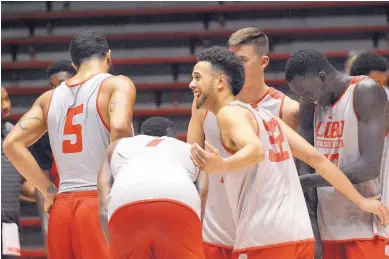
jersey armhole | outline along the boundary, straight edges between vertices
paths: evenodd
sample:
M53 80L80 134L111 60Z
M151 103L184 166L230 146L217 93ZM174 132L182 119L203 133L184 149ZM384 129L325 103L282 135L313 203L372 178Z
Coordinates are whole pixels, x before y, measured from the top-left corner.
M279 118L282 119L283 117L283 110L282 112L284 103L286 96L287 95L284 95L281 101L279 113Z
M102 86L107 79L112 77L112 75L111 75L103 79L98 87L98 92L96 98L96 109L98 116L100 120L104 126L108 131L109 132L111 132L111 130L107 123L104 120L100 111L99 104L98 106L100 93Z
M49 110L50 108L53 95L53 94L55 90L52 90L51 94L50 92L50 96L49 101L47 106L44 110L44 121L46 125L47 129L48 127L48 118Z
M357 85L355 85L353 90L352 97L352 108L355 116L358 122L360 119L355 109L354 102L355 104L355 90L357 87Z

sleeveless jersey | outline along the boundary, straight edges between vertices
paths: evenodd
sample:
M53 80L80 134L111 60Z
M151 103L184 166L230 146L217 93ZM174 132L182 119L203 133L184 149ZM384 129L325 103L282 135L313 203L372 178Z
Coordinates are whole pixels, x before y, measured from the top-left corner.
M235 241L236 227L232 215L224 184L224 179L223 174L209 174L209 189L204 218L203 223L203 241L216 245L233 246ZM257 108L260 107L268 110L275 116L282 116L281 112L283 103L286 95L275 89L270 87L268 91L265 94L253 107ZM220 151L222 150L220 134L215 115L210 112L209 111L204 119L203 127L205 135L205 140Z
M200 197L194 183L197 179L199 174L198 170L191 160L190 145L186 143L173 138L165 137L160 138L143 135L139 135L134 137L121 139L117 145L112 155L110 166L114 182L109 196L108 211L109 219L117 208L123 205L134 202L151 200L156 199L166 199L178 202L188 207L200 217Z
M92 190L97 190L97 180L98 172L105 150L109 144L109 132L105 126L98 113L97 100L101 83L107 78L111 76L110 74L98 74L90 79L77 85L67 86L65 81L53 91L47 117L47 123L50 143L57 167L60 180L59 193L64 192L74 192Z
M385 141L383 153L383 156L381 164L381 172L380 176L381 190L381 200L388 208L389 206L389 131L388 128L385 137ZM382 236L384 236L389 237L389 226L386 226L384 230L383 228L383 233L378 233ZM385 255L389 257L389 240L385 251ZM389 89L387 86L385 89L387 94L388 99L389 101ZM389 114L386 114L387 120L389 115Z
M337 166L341 168L358 160L360 156L359 150L358 133L358 119L353 106L354 94L354 90L357 84L366 77L360 76L352 79L344 92L334 104L329 107L317 106L314 119L314 125L315 147L331 161ZM371 238L378 233L380 227L378 226L376 217L372 214L361 211L355 204L332 187L317 187L318 197L318 222L322 241L339 241L352 239ZM364 197L372 197L380 193L380 179L379 178L353 185Z
M259 129L258 135L265 151L265 159L261 162L246 168L238 172L232 172L225 175L225 184L233 215L237 228L234 252L245 252L249 249L259 249L263 247L281 245L292 242L313 241L313 233L308 212L293 157L288 143L279 124L274 116L264 109L255 110L251 106L235 100L229 105L236 105L248 109L256 118ZM226 158L233 154L223 147L221 155Z

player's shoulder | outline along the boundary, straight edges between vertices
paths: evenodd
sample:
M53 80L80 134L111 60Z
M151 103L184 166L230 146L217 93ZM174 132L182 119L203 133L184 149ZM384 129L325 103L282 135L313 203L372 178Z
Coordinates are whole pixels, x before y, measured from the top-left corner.
M364 92L375 91L380 90L380 92L385 92L385 91L381 85L376 81L373 79L369 77L364 77L356 83L356 91Z
M360 119L367 118L374 116L378 113L382 112L384 110L387 103L387 97L385 91L381 85L373 79L366 77L358 82L355 86L354 93L353 104L355 111Z
M117 87L121 89L128 89L135 90L135 85L133 81L128 77L123 75L112 75L108 77L103 81L102 86L104 88L115 88Z
M386 103L383 101L387 100L387 98L385 90L380 84L371 78L370 77L366 77L359 81L356 85L354 91L358 101L364 101L366 102L373 101L381 102Z
M250 116L259 112L250 106L250 105L237 101L234 105L227 105L221 108L216 116L219 126L222 126L231 125L231 123L235 123L236 121L241 119L248 118L248 114Z
M274 99L282 100L287 97L283 92L279 91L279 90L272 87L269 87L268 95Z

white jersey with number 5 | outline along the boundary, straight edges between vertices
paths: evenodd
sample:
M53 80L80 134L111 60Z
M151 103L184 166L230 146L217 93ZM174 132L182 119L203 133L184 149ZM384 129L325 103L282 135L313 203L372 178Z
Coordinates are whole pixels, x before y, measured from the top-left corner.
M121 139L118 143L112 155L110 164L114 182L109 196L108 211L108 217L110 218L116 209L123 205L140 201L165 200L179 203L189 208L193 211L200 217L200 197L194 183L198 177L199 171L190 159L190 145L186 143L170 137L163 137L159 138L145 135L139 135L134 137Z
M359 76L352 79L343 93L335 103L329 107L318 106L315 112L314 125L315 147L338 167L342 168L356 161L360 158L358 135L358 117L353 107L354 101L354 91L358 82L367 77ZM330 242L357 239L368 239L372 238L377 234L381 234L385 236L383 232L383 228L374 215L362 211L352 202L339 192L333 187L320 187L318 190L318 222L322 240ZM380 194L380 177L372 180L361 183L354 186L364 197L372 197Z
M304 241L313 242L313 233L307 208L294 161L288 143L276 118L264 109L255 110L251 106L235 100L229 105L235 105L249 110L257 120L258 126L258 135L265 151L265 159L261 162L238 172L232 172L225 175L225 185L232 210L234 220L237 226L236 241L234 248L234 252L245 252L249 249L259 249L267 247L296 243ZM234 155L224 146L221 153L224 158Z
M224 184L224 178L223 174L209 174L209 190L203 223L203 238L204 242L217 246L228 247L232 249L235 242L236 229ZM286 96L281 92L271 87L267 91L262 98L252 105L256 109L259 107L269 110L274 116L282 117L282 108ZM203 127L205 135L205 140L220 151L222 150L220 139L220 132L217 123L216 117L213 113L208 112L203 121Z
M52 150L56 163L60 180L59 193L64 192L74 192L92 190L97 190L97 178L99 167L103 158L104 153L109 144L109 132L105 126L99 114L97 104L99 90L102 83L105 79L111 76L110 74L99 74L77 85L67 85L65 81L53 91L49 107L47 118L48 131Z

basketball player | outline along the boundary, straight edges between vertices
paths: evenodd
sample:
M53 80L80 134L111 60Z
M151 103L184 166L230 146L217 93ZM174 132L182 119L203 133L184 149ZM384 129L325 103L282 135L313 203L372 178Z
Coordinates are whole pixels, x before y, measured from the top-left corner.
M132 124L133 105L136 97L135 87L131 80L124 76L113 76L107 73L111 62L111 52L105 38L100 34L93 32L87 32L74 38L70 44L70 52L73 64L77 72L75 76L67 80L56 88L45 93L38 98L31 108L21 119L5 140L3 147L6 154L17 170L45 196L45 211L50 212L48 232L48 258L103 258L108 258L109 252L100 227L98 213L97 185L98 167L110 142L133 135ZM43 172L27 148L42 136L48 130L50 143L57 165L60 178L59 195L55 186Z
M291 99L281 92L273 88L266 85L264 77L264 70L267 66L269 62L268 51L269 53L269 42L266 34L255 28L248 27L239 30L232 34L228 42L230 50L240 57L243 63L245 71L245 82L242 91L238 94L237 98L243 102L267 109L275 116L282 118L292 128L296 129L298 124L299 106L297 102ZM206 205L206 210L203 225L203 233L204 251L207 259L227 259L231 258L235 239L236 230L228 202L227 195L225 191L223 175L209 175L209 193ZM198 110L193 102L192 111L192 117L189 124L187 140L189 144L197 143L203 147L205 140L218 148L219 138L219 134L215 115L202 110Z
M207 186L197 186L197 191L194 182L198 183L199 171L190 159L190 145L175 139L176 132L172 121L162 117L151 117L141 125L141 135L122 139L111 144L107 150L99 175L98 184L100 206L101 224L104 233L108 241L107 217L109 220L109 242L113 258L118 259L160 259L167 258L204 259L204 254L202 244L200 213L201 209L200 205L200 196L206 198ZM202 184L207 182L202 180ZM201 201L203 205L205 200Z
M301 113L305 114L301 119L302 131L306 139L313 140L316 148L344 172L360 193L368 198L379 194L381 189L380 182L380 168L384 145L385 125L385 107L388 103L386 93L379 83L365 76L353 77L338 72L329 62L324 55L316 51L305 50L297 52L288 60L285 71L287 80L291 89L306 101L300 105ZM346 199L318 174L307 174L300 177L301 183L304 190L318 186L318 219L323 246L324 259L348 258L357 259L380 259L384 257L385 240L388 236L383 227L374 217L367 213L362 213L357 206Z
M358 55L358 56L352 66L350 74L351 76L366 75L370 77L379 83L383 86L388 96L389 96L389 88L388 84L389 76L389 66L388 62L385 57L376 54L371 52L365 52Z
M364 52L359 55L356 59L351 69L350 76L366 75L370 77L375 80L383 86L387 94L388 99L389 97L389 88L388 84L389 74L389 66L388 62L385 57L376 54L371 52ZM389 205L389 139L389 105L386 105L386 128L385 143L383 154L383 158L381 166L381 175L382 191L381 195L382 197L382 201L387 205ZM386 247L386 257L389 258L389 243Z
M193 79L190 85L195 97L196 107L211 111L216 115L219 128L222 148L221 156L218 150L206 142L208 152L202 149L197 143L191 148L192 158L198 167L208 173L226 172L225 183L228 197L237 229L234 252L247 254L248 258L314 258L314 241L308 213L291 151L298 158L312 166L348 198L358 205L362 209L379 215L382 222L388 224L388 209L377 200L362 197L338 168L331 163L282 121L277 119L264 109L256 110L249 105L239 101L236 98L243 86L244 70L239 58L227 50L219 47L213 47L202 52L193 70Z
M40 167L45 173L49 175L50 180L55 184L58 189L59 185L59 178L55 162L53 159L48 133L45 133L39 140L32 145L29 149L36 160ZM70 61L66 60L59 60L50 65L47 70L47 74L49 78L49 84L52 89L58 86L64 81L70 78L76 74L76 72ZM39 191L35 191L35 197L41 225L44 243L47 251L47 241L46 237L48 228L48 219L47 215L44 210L44 197Z

